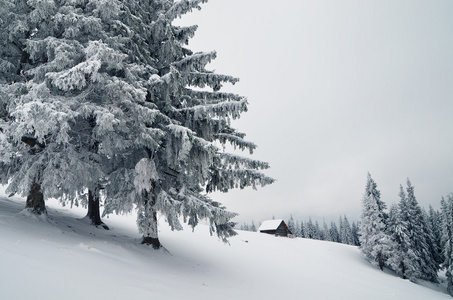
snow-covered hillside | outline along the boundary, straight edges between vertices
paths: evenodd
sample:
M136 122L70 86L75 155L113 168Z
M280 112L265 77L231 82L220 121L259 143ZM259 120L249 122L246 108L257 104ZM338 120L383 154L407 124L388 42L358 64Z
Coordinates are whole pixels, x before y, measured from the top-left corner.
M251 232L239 232L238 236L230 239L230 245L223 244L214 236L210 236L206 226L200 225L193 232L189 229L179 232L171 232L161 219L160 233L161 241L168 251L156 251L149 247L139 245L140 237L137 232L133 217L123 217L113 216L105 220L111 230L96 229L82 221L83 211L66 209L50 203L48 218L38 218L20 212L24 205L24 199L1 197L0 202L0 299L82 299L88 297L95 299L305 299L395 299L426 300L452 298L442 291L442 287L425 283L426 287L418 285L381 271L367 262L356 247L315 240L282 238Z

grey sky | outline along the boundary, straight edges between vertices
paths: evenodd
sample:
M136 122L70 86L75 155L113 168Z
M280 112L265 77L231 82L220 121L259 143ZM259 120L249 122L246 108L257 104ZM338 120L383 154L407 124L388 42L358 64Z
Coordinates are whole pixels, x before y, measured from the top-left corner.
M240 77L240 83L226 89L248 97L250 110L233 126L248 134L247 138L257 144L258 148L253 157L270 163L271 169L265 173L277 179L276 184L257 190L236 191L213 196L232 210L240 214L236 221L264 220L273 216L287 218L290 213L299 218L310 216L336 220L341 213L352 219L358 218L368 171L377 183L384 201L388 204L398 201L399 184L406 185L407 177L411 179L419 203L426 208L430 204L439 209L440 197L453 191L453 1L379 0L374 1L314 0L210 0L201 10L184 17L184 24L196 24L200 26L189 48L196 51L217 50L218 58L210 67L221 73Z

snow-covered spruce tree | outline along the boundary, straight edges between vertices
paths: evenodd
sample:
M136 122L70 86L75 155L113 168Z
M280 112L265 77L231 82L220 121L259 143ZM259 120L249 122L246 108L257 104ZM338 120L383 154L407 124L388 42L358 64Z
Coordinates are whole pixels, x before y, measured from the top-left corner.
M408 221L407 198L402 186L400 186L400 191L399 195L400 199L398 205L392 205L389 216L387 230L393 241L393 245L387 263L390 268L405 279L408 278L413 281L419 277L418 263L416 254L411 247L409 225Z
M311 217L309 217L309 220L305 222L304 230L305 232L305 237L308 238L313 239L317 239L317 234L315 226L312 221Z
M158 16L153 19L134 18L146 21L133 24L128 28L141 43L140 48L144 50L141 56L135 58L155 70L144 85L146 89L146 99L142 106L149 105L167 118L155 128L146 118L143 122L146 126L160 134L153 139L155 145L140 144L137 150L141 149L148 154L144 157L136 150L136 159L119 160L121 166L113 170L109 177L110 182L106 188L107 197L106 212L127 212L134 204L139 208L138 221L139 229L143 236L144 243L159 247L155 216L157 212L162 214L172 229L181 230L180 217L194 228L201 219L207 219L210 223L211 232L215 232L223 240L234 234L233 225L229 220L235 215L216 202L211 200L206 193L218 190L224 192L234 188L263 186L274 181L256 170L267 169L268 164L221 151L216 145L230 143L241 150L253 151L257 146L243 139L245 135L230 127L231 120L239 117L247 108L246 99L235 94L219 92L224 82L237 83L237 78L217 74L206 69L207 64L216 56L215 52L203 53L193 53L184 46L194 33L196 26L183 28L172 25L173 20L206 1L152 1L135 8L138 13ZM118 184L124 187L118 190ZM144 177L151 181L146 183ZM147 170L147 165L153 171Z
M293 217L292 214L288 220L287 225L289 229L293 234L293 236L296 230L295 229L295 225L296 227L295 222Z
M384 210L385 210L386 206L384 202L380 200L380 191L377 190L377 186L369 173L368 174L365 192L362 201L362 212L360 220L360 247L364 255L383 270L386 259L391 248L391 240L386 231L386 223L388 217Z
M441 201L442 213L442 242L444 261L442 265L446 272L447 284L447 289L449 294L453 296L453 194L449 194L446 196L446 200L443 196Z
M440 269L441 269L441 265L442 261L440 261L439 253L439 249L437 243L436 238L432 224L430 221L430 217L427 211L423 208L422 209L422 213L425 225L424 228L425 233L428 244L429 255L434 266L436 275ZM437 280L437 276L436 276L436 280Z
M302 237L301 234L301 226L298 220L296 220L295 225L294 231L293 234L295 237Z
M317 232L316 239L321 240L325 240L325 236L323 231L318 221L315 221L315 225L316 231Z
M354 245L352 230L348 220L347 221L347 217L345 215L342 219L342 216L340 216L340 237L341 243L352 245Z
M429 209L427 225L432 233L432 245L434 252L433 256L436 262L439 266L443 263L442 242L442 216L441 212L434 210L430 204Z
M434 259L435 251L432 239L432 233L427 223L428 219L425 215L415 199L414 189L408 179L407 195L401 185L400 187L400 201L397 207L392 207L388 224L388 231L392 238L394 245L388 260L389 267L394 270L404 278L408 278L412 281L419 279L429 280L430 281L437 282L437 273L439 265Z
M344 240L344 228L342 216L340 214L339 221L339 225L338 227L339 231L339 235L340 243L345 243Z
M335 222L331 221L329 232L330 232L331 241L334 242L340 243L341 242L339 233L338 228Z
M323 218L322 233L323 231L324 240L329 241L331 241L331 238L329 229L327 225L327 224Z
M257 230L257 228L253 220L252 221L252 222L249 229L251 230L249 231L256 232Z
M303 238L307 238L306 233L306 229L305 222L302 220L300 223L300 237Z
M317 220L312 224L313 239L320 240L321 238L321 234L319 224Z
M411 238L411 249L416 253L419 264L420 277L418 278L434 282L437 282L437 274L439 267L436 263L433 254L431 236L427 226L423 212L415 197L414 188L408 178L406 187L407 195L408 225Z
M353 239L353 245L358 246L360 246L359 235L359 225L357 225L354 221L351 226L351 228Z

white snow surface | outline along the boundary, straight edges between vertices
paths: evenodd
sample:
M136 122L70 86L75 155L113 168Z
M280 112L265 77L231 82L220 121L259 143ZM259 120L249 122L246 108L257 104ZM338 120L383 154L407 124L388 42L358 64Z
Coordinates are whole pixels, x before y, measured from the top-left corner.
M277 229L279 225L280 225L283 220L281 219L277 219L273 220L269 220L263 221L258 230L258 231L265 230L273 230Z
M445 292L444 284L437 285L424 282L417 284L402 279L387 271L383 272L366 261L357 247L329 242L295 238L286 238L253 232L241 232L230 240L230 245L221 242L214 236L209 235L209 227L202 225L197 226L194 232L187 228L183 231L173 232L160 220L160 238L166 250L156 250L139 244L140 238L135 225L135 216L112 216L103 220L111 227L108 231L91 226L82 218L85 210L64 208L55 203L48 202L48 217L38 217L22 212L25 199L0 197L0 299L83 299L87 297L95 299L260 299L364 299L369 300L382 299L415 300L452 299Z

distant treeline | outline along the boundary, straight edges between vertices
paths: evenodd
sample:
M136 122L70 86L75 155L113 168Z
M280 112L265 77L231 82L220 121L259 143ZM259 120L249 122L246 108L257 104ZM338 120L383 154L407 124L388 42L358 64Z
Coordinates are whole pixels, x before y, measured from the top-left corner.
M346 244L358 246L360 245L358 231L359 233L359 225L354 222L350 223L346 216L340 216L338 226L335 222L331 221L329 226L324 220L322 226L319 225L318 221L312 221L311 217L307 220L296 220L291 216L287 222L286 222L294 237L307 238L311 239L322 240ZM250 225L244 222L240 227L239 230L250 231L257 231L258 229L253 220Z

